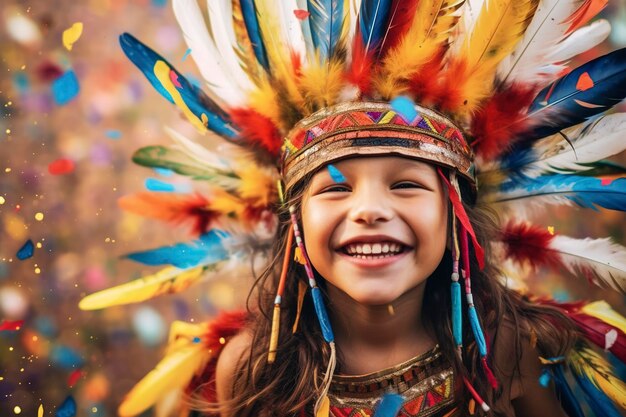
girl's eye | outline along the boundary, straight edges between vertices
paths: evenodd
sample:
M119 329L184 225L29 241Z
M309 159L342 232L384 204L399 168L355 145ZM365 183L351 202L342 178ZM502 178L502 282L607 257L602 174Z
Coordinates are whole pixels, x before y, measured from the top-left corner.
M322 190L323 193L332 192L349 192L350 190L347 186L338 184L325 188L326 189Z
M392 185L391 189L408 189L419 188L423 188L421 185L414 182L407 181L403 181Z

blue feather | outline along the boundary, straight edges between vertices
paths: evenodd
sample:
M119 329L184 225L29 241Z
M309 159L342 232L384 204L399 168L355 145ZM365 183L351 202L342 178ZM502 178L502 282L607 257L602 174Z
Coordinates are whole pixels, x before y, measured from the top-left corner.
M396 417L400 410L404 401L404 399L401 395L393 393L387 393L382 397L381 401L376 409L374 417Z
M223 110L199 88L191 83L162 57L130 34L125 33L120 36L120 43L123 50L127 56L145 75L156 90L171 103L175 103L169 92L164 88L159 80L154 73L154 66L157 61L163 61L177 76L177 81L180 87L176 87L186 104L194 115L200 119L202 118L202 114L206 115L208 122L207 126L211 130L227 139L233 139L237 137L237 129L232 123L227 113Z
M586 377L578 374L574 372L575 377L579 385L582 389L589 403L591 408L597 416L608 417L621 417L622 415L616 408L610 398L608 397L599 389Z
M391 4L392 0L362 0L359 15L359 29L362 39L367 51L376 51L381 44L387 31Z
M328 60L336 50L338 42L340 38L344 22L344 0L307 0L307 6L310 14L309 19L311 31L311 37L315 48L319 53L320 62L324 62Z
M563 371L562 365L557 365L552 368L555 385L561 404L569 417L585 417L578 400L578 396L575 395L568 383Z
M608 110L626 97L626 48L622 48L584 64L544 88L535 98L528 111L531 125L535 127L533 131L524 135L524 142L549 135L584 121L597 114Z
M212 230L191 243L180 243L170 246L166 246L146 251L132 253L126 256L137 262L149 265L171 265L183 269L201 265L213 264L226 259L230 256L223 244L223 240L229 236L225 232L217 230Z
M569 199L581 207L594 209L598 206L608 209L626 211L626 177L617 179L606 183L600 178L571 175L546 175L533 178L522 179L518 181L508 181L502 185L503 195L496 201L503 202L537 196L560 195Z
M248 34L253 50L258 62L269 73L269 64L263 40L261 35L256 8L253 0L240 0L241 11Z

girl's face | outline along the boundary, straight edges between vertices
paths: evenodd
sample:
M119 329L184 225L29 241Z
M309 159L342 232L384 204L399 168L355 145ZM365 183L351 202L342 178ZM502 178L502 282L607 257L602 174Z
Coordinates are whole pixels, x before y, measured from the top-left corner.
M316 173L304 195L302 206L302 219L305 245L312 264L327 281L361 304L370 305L389 304L408 291L425 282L441 261L446 246L448 210L446 197L436 170L432 165L401 157L357 157L332 164L342 173L344 181L335 182L326 168Z

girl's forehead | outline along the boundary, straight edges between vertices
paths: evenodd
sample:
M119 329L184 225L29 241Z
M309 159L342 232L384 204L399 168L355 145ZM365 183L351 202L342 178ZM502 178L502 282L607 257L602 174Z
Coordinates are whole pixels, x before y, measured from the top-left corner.
M435 172L436 168L435 164L401 156L390 155L388 156L355 156L333 162L324 166L318 173L327 171L331 165L332 169L336 169L340 171L343 169L348 170L356 169L358 173L361 168L366 167L370 170L377 169L386 169L394 171L398 171L408 169L416 169Z

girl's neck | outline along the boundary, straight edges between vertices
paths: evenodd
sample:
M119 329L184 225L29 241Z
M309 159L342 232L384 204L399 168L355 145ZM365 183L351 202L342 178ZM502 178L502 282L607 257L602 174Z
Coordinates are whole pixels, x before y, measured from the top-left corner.
M426 330L423 324L421 314L425 282L404 294L390 304L374 306L359 304L345 293L329 284L328 293L330 300L330 311L332 324L338 349L341 356L341 373L354 375L370 373L394 366L405 361L434 347L436 341Z

